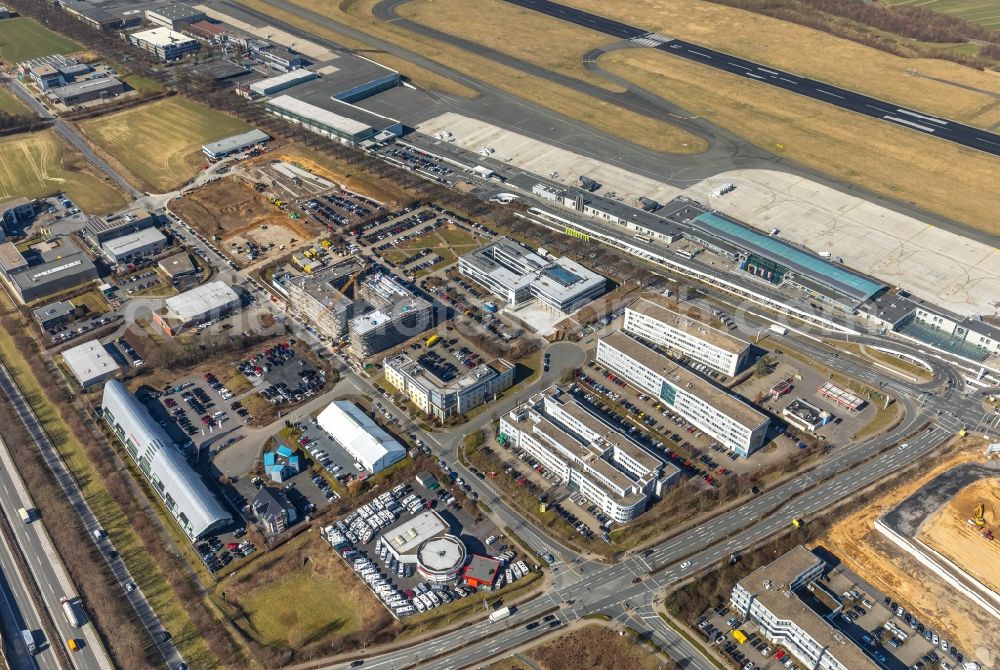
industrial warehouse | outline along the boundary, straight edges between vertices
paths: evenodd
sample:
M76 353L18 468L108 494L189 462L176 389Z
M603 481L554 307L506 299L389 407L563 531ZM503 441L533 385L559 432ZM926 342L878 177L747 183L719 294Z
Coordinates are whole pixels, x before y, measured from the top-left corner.
M22 253L10 242L0 243L0 275L21 303L27 303L49 296L99 278L96 267L87 255L68 238L59 237L48 241L39 243Z
M734 376L745 367L750 353L750 344L689 316L675 311L677 306L661 296L651 296L638 299L626 309L623 330L638 336L657 345L667 347L726 375Z
M117 380L111 380L105 385L102 402L103 417L162 499L166 507L190 539L197 539L217 531L231 523L232 519L177 448L166 432L151 416L145 406Z
M507 361L498 359L488 364L481 364L450 381L444 381L404 353L387 358L384 362L386 381L404 394L425 414L443 421L463 414L493 399L514 384L515 366Z
M224 316L239 307L242 302L238 293L230 286L220 281L215 281L191 289L178 295L167 298L163 309L153 314L153 318L167 334L175 335L185 328Z
M339 445L354 458L359 468L373 474L377 473L405 457L407 451L356 405L349 401L334 401L317 416L318 425Z
M627 523L646 511L652 496L660 496L664 490L679 480L680 472L676 466L665 463L558 387L551 387L530 398L500 419L499 438L503 445L522 450L537 459L548 469L556 473L570 490L578 491L618 523Z
M709 380L661 355L627 334L615 332L598 340L597 361L637 388L663 401L669 407L727 448L745 458L764 445L770 420L766 416L722 387L716 386Z
M459 270L507 302L509 307L515 309L535 300L560 313L571 313L605 292L607 279L568 258L548 260L511 240L504 238L460 258Z

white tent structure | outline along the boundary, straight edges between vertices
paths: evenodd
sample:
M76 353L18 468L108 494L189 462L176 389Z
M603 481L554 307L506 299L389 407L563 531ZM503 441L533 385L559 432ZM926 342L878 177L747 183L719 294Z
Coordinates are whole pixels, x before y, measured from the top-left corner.
M404 458L406 450L356 405L348 401L334 401L317 416L318 424L325 431L353 457L366 470L374 474Z

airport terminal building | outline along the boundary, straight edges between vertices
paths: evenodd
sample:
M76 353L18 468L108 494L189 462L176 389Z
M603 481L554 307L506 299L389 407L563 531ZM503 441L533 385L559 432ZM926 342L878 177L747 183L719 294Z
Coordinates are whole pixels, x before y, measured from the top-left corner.
M712 437L725 447L745 458L764 445L770 420L766 416L722 387L714 385L707 379L659 354L631 336L621 332L616 332L598 340L597 362L642 391L658 398L698 428Z
M194 541L220 530L233 521L231 517L177 448L166 432L152 417L145 406L117 380L111 380L105 385L102 402L103 417L186 534Z
M678 468L659 459L561 388L553 386L533 396L500 419L499 436L500 443L525 451L558 476L569 489L580 493L618 523L625 523L636 518L647 509L652 496L661 494L664 489L679 480L680 472Z
M649 296L638 299L626 308L622 329L657 345L671 349L728 376L734 376L746 366L750 351L749 343L685 314L680 314L668 300L660 296Z

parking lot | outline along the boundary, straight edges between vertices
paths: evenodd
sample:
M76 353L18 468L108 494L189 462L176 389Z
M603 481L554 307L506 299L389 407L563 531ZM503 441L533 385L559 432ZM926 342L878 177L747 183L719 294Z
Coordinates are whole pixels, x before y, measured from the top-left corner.
M207 373L201 377L187 377L160 391L140 392L140 399L144 401L155 419L162 425L176 442L192 449L191 457L198 459L201 448L210 447L216 451L225 448L239 439L236 433L249 421L248 413L230 390L212 373Z
M316 196L303 203L302 208L307 212L319 223L328 229L343 231L344 228L357 226L358 223L384 211L383 206L376 201L356 193L341 189L334 192Z
M486 555L493 554L500 560L502 566L494 586L498 588L526 577L532 569L515 548L505 543L502 535L491 522L462 508L448 491L434 484L428 489L419 484L402 483L351 513L345 518L324 528L322 532L331 545L367 584L391 613L398 618L425 612L475 593L476 589L462 583L461 576L446 583L431 583L416 573L412 564L396 562L381 536L386 530L428 509L435 509L449 527L448 532L460 538L466 549L468 559L473 554Z
M290 338L260 351L241 361L236 368L254 385L261 396L273 405L283 405L294 404L314 395L324 387L326 382L326 373L312 364L295 351L296 340Z

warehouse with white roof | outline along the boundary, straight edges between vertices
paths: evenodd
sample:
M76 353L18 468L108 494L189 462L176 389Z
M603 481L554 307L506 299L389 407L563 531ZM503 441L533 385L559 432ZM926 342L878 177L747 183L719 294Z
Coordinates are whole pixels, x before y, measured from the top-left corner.
M265 101L265 108L272 114L304 128L309 131L351 146L357 146L385 131L395 135L401 135L403 131L402 124L398 121L331 98L314 101L323 105L314 104L290 95L281 95Z
M196 540L218 531L231 523L232 518L178 449L165 431L150 414L145 406L117 380L111 380L105 386L102 403L102 416L119 439L183 530L191 539Z
M148 228L111 239L103 243L101 248L104 255L113 265L118 266L134 262L140 259L153 256L164 250L168 243L167 239L157 228Z
M367 471L375 474L404 458L406 454L406 449L371 419L361 408L349 401L342 400L333 402L317 416L319 426L326 432Z
M164 310L153 314L155 321L169 334L173 335L188 326L221 317L240 306L241 302L239 294L230 286L219 280L199 286L175 296L166 299Z
M95 339L65 350L62 354L64 362L84 389L116 376L121 369L99 341Z

